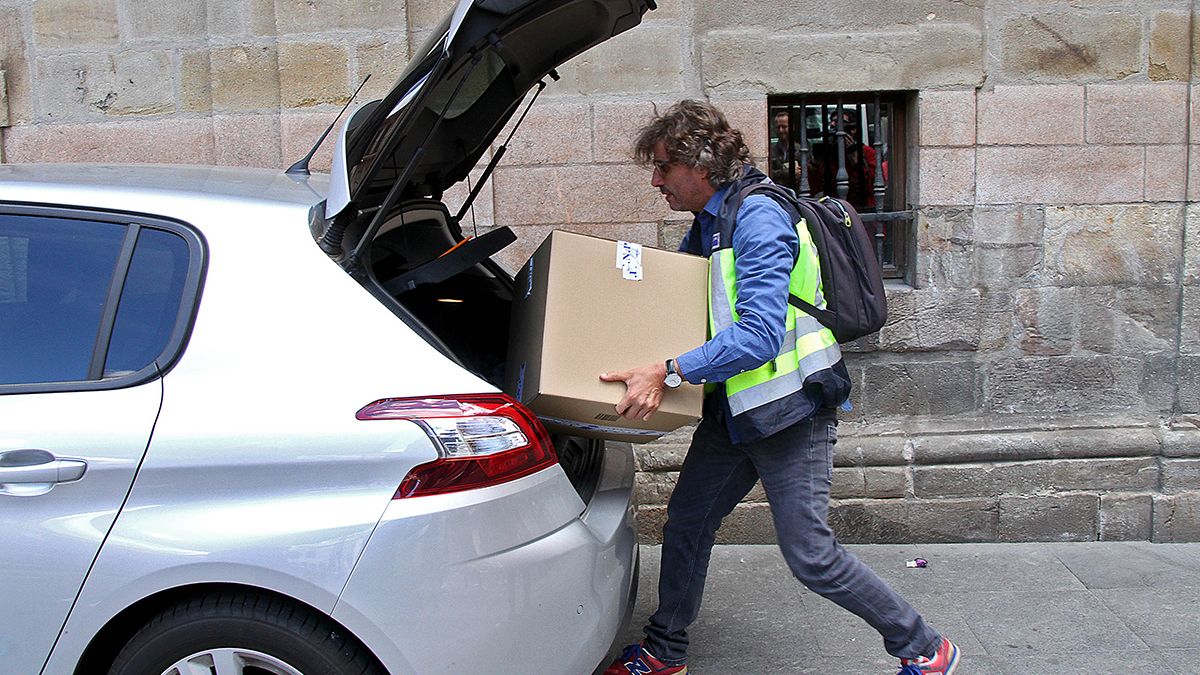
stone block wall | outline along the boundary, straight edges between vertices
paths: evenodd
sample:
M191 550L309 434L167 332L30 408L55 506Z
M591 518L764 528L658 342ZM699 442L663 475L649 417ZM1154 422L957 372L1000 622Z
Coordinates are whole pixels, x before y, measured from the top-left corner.
M363 78L371 73L364 100L383 95L406 64L411 45L422 39L432 18L399 0L163 0L28 0L0 6L0 55L6 88L3 104L10 126L4 132L5 161L139 161L284 167L305 154ZM329 168L329 147L314 161L314 168Z
M761 160L768 150L767 96L777 94L879 91L904 92L910 124L906 191L916 212L908 278L889 286L890 321L879 334L846 349L855 384L854 411L844 416L834 473L832 521L845 541L1200 540L1200 175L1197 162L1197 19L1188 0L861 0L814 2L662 0L641 26L565 64L513 137L505 157L463 224L468 232L509 225L520 237L500 258L513 270L557 227L673 249L691 218L671 212L629 155L632 133L654 112L683 97L708 98L723 108ZM382 95L451 3L444 0L28 0L0 6L1 123L5 161L165 161L284 167L304 154L367 72L363 101ZM643 538L655 541L687 444L687 429L637 450ZM768 542L774 537L764 495L757 488L723 525L722 541ZM464 185L447 196L454 206L467 193ZM329 143L313 164L329 166Z

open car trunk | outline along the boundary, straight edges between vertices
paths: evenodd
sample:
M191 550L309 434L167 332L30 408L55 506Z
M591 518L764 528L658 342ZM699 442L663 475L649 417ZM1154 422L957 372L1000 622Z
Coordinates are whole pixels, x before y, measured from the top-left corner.
M437 346L468 369L499 388L503 386L505 361L508 343L512 285L511 277L487 257L477 263L466 260L446 268L438 277L449 275L444 280L420 275L420 269L445 258L452 249L461 252L474 240L465 240L441 203L430 199L410 203L383 225L370 244L368 256L371 274L381 287L439 340ZM410 283L395 283L408 274Z
M376 295L386 295L385 302L432 344L467 369L499 388L503 388L510 330L510 313L513 295L513 278L490 257L514 239L507 227L475 238L465 238L441 202L429 199L409 201L378 230L367 249L371 280L363 280ZM590 501L599 477L604 449L604 441L551 433L562 466L586 505Z

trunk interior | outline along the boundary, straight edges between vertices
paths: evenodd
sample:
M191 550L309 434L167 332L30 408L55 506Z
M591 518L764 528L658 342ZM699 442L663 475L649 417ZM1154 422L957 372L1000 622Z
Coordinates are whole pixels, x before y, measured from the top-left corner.
M503 389L509 336L512 283L512 277L488 257L473 263L469 254L464 269L449 269L431 279L419 278L417 284L383 291L409 316L401 316L436 347L491 384ZM480 239L465 239L442 203L432 200L411 202L383 225L373 239L368 250L371 272L379 287L388 286L389 281L402 277L410 278L454 250L470 246ZM600 473L604 448L604 441L552 433L561 465L586 504L590 500Z
M461 270L445 279L417 285L413 288L389 294L442 343L439 347L461 362L466 368L498 387L502 387L509 332L509 316L512 298L511 279L489 259ZM381 285L436 259L460 244L462 237L449 223L449 216L440 208L426 206L410 208L384 225L370 245L371 272Z

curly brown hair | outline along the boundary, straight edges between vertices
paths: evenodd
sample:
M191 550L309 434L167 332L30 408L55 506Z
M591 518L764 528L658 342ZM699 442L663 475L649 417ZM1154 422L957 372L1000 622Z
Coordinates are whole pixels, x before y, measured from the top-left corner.
M749 150L740 131L730 127L722 112L707 102L689 99L678 102L661 115L657 115L638 131L634 145L634 158L645 167L653 162L654 147L659 141L663 142L669 159L693 167L708 169L710 183L714 188L742 177L745 166L753 164Z

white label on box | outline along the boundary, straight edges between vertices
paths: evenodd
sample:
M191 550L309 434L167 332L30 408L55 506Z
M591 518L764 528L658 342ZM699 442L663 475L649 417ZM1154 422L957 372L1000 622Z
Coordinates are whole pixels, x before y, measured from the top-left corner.
M638 243L623 241L618 241L616 251L616 267L622 270L622 277L627 280L641 280L643 276L642 263L642 246Z

